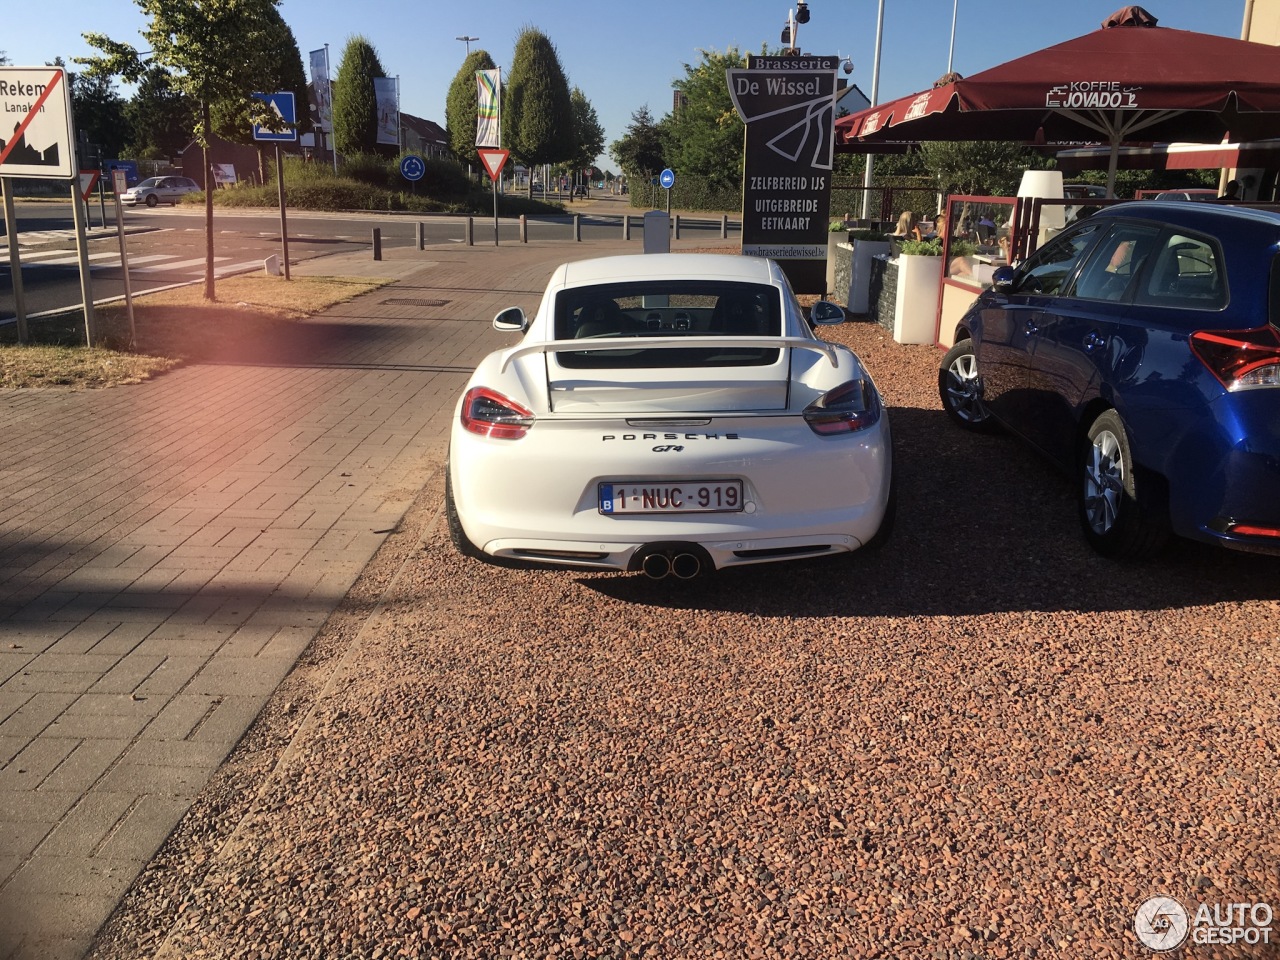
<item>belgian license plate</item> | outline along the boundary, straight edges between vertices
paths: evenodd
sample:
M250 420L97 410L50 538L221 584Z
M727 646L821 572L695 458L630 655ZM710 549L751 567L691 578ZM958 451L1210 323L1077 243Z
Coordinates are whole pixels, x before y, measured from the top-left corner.
M737 480L697 480L676 482L613 481L598 484L599 512L605 514L653 514L727 512L741 512L743 508L742 482Z

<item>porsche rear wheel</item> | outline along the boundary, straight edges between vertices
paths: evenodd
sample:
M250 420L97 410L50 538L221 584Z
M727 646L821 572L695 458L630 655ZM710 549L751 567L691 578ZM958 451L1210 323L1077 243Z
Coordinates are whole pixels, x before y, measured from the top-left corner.
M470 541L461 525L452 491L451 474L448 463L445 467L446 478L445 491L445 508L446 518L450 540L457 551L464 556L488 562L492 559Z

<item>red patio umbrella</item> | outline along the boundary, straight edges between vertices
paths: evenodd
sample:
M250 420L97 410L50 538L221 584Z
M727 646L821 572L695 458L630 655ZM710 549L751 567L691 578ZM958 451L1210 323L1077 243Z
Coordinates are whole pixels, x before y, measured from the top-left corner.
M1252 140L1280 136L1280 47L1157 26L1155 18L1140 7L1126 7L1105 20L1102 29L1001 64L966 78L946 78L933 88L836 120L837 142L849 146L880 141L1001 140L1059 143L1103 140L1111 149L1107 192L1112 194L1119 146L1126 141L1168 141L1218 143L1225 139Z

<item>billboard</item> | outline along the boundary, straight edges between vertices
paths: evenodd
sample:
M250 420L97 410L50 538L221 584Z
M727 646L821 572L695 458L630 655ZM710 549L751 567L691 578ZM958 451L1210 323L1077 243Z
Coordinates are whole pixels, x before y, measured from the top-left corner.
M77 174L69 85L65 70L53 67L22 68L16 67L0 67L0 148L0 176L72 180Z
M398 94L398 78L379 77L374 79L377 119L377 132L376 141L379 144L400 146L400 118Z
M328 47L309 52L309 56L313 91L316 102L319 126L323 133L332 135L332 94L329 76Z
M746 254L777 259L796 292L826 294L826 264L834 135L836 79L839 58L814 56L750 57L745 68L732 68L726 71L731 98L746 127L742 229L742 252Z
M501 148L500 125L501 76L499 69L476 71L477 91L477 128L475 144L478 147Z

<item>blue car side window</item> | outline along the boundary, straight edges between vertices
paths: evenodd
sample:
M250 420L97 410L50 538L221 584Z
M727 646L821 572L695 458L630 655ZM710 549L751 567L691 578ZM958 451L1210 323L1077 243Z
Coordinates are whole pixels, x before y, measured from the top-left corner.
M1116 225L1096 246L1081 270L1072 295L1084 299L1119 301L1126 299L1133 284L1156 242L1160 229L1149 225L1123 222Z
M1031 256L1019 270L1013 286L1013 292L1035 295L1057 295L1081 259L1097 239L1102 228L1102 223L1087 222L1078 229L1055 238Z
M1156 253L1152 268L1136 298L1136 303L1203 310L1220 308L1225 305L1227 292L1220 258L1215 245L1207 240L1188 236L1175 232L1166 237Z

